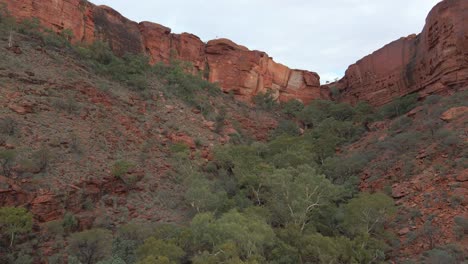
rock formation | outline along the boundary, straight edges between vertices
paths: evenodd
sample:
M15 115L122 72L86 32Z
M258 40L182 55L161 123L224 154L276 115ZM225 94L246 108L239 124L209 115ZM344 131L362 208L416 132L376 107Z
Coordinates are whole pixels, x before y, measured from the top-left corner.
M466 87L468 83L468 22L468 0L445 0L432 9L426 20L426 24L421 34L408 36L395 41L365 57L349 67L346 72L345 77L336 83L330 85L339 88L341 100L353 103L360 101L367 101L376 106L380 106L396 98L418 91L422 97L435 93L446 93L453 89Z
M18 19L37 18L43 25L56 31L70 29L73 33L73 42L91 42L97 39L108 42L113 50L118 54L143 52L149 56L152 63L162 62L169 63L171 58L190 62L193 66L193 73L200 73L209 81L219 83L225 92L233 92L238 99L249 100L256 94L270 91L273 96L281 101L298 99L306 103L314 99L329 99L329 91L332 86L340 92L339 100L352 103L367 101L376 107L389 102L395 98L418 91L423 96L434 93L446 93L453 89L466 86L468 82L468 34L467 30L468 10L468 0L444 0L431 11L421 34L408 36L395 41L365 57L349 67L343 79L330 85L320 86L319 77L316 73L300 70L293 70L276 62L264 52L250 50L227 39L217 39L205 43L196 36L188 33L173 34L169 28L150 22L137 23L129 20L111 8L104 6L96 6L84 0L4 0L11 14Z
M119 55L127 53L139 53L143 52L149 56L152 63L162 62L167 64L172 59L190 62L193 66L194 73L200 73L210 81L219 83L225 92L233 92L237 98L248 101L257 94L269 91L276 99L283 100L298 99L306 102L319 98L328 98L326 90L321 90L318 74L301 70L292 70L285 66L275 62L266 53L258 51L251 51L245 47L238 45L227 39L219 39L210 41L206 44L196 36L188 33L176 34L171 33L171 29L158 24L147 22L136 23L124 17L116 11L106 6L96 6L84 0L3 0L11 14L18 19L24 19L37 18L41 24L58 32L68 29L73 33L72 42L91 42L97 40L108 42L112 49Z

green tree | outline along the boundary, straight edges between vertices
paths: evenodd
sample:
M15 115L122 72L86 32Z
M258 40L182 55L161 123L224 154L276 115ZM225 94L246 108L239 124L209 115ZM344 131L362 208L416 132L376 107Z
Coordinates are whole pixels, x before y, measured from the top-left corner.
M367 235L382 233L384 225L389 219L392 216L396 213L396 208L393 199L382 193L368 194L370 193L361 193L358 197L351 199L344 207L344 214L343 225L348 232L354 235L362 234Z
M105 259L111 255L112 239L112 235L110 231L103 229L93 229L85 231L79 233L75 233L70 236L68 250L71 256L75 256L78 260L84 264L94 264L100 261Z
M2 207L0 210L0 229L2 233L8 235L10 238L10 246L11 248L14 244L16 234L21 234L29 232L32 230L32 214L28 212L25 208L17 207Z
M213 181L207 179L201 175L196 175L187 179L185 185L187 186L187 190L184 196L188 203L195 209L197 213L209 211L215 211L223 206L227 199L227 195L225 191L216 189Z
M282 112L290 117L297 117L302 110L304 109L304 105L301 101L294 99L292 99L281 105L282 107Z
M329 117L330 117L330 109L333 104L333 102L324 100L314 100L300 112L298 116L300 120L304 124L306 128L310 128L315 126L317 125L323 120Z
M290 120L281 120L275 130L273 130L270 136L271 138L275 138L282 135L296 136L300 135L300 130L299 128L295 122Z
M153 263L179 263L181 259L185 254L184 250L174 244L170 242L161 240L154 237L149 237L137 250L137 255L140 260L140 263L149 263L148 260L153 258L157 261Z
M268 185L271 197L268 200L268 206L278 222L284 225L290 223L296 225L303 232L310 218L312 213L322 206L329 204L338 196L340 189L332 184L325 176L317 173L316 170L308 166L301 166L298 168L292 168L276 170L268 179Z
M355 110L354 109L351 105L344 103L339 103L337 104L332 104L330 108L330 116L335 119L339 121L347 121L352 120L355 114Z
M12 150L0 150L0 164L2 168L3 174L7 177L11 176L11 173L12 167L16 157L16 152Z
M213 214L206 213L196 215L192 221L191 226L194 240L195 248L204 251L209 251L213 253L220 252L220 249L228 243L232 243L231 248L234 244L239 251L239 257L244 260L250 259L256 256L261 256L267 246L271 244L275 236L272 229L261 216L254 214L244 214L232 209L227 213L223 214L219 219L215 219Z

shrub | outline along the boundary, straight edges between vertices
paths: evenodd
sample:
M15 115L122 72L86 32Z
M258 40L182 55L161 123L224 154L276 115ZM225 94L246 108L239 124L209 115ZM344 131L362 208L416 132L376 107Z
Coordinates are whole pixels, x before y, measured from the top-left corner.
M454 218L455 225L453 230L455 237L458 239L456 240L461 240L467 235L468 231L468 219L462 216L458 216Z
M65 29L58 33L46 29L44 32L43 37L42 36L45 45L49 47L50 47L60 48L71 47L71 43L70 42L73 37L73 32L69 29Z
M184 153L189 151L189 147L186 144L182 143L175 143L170 146L171 153Z
M11 176L11 173L12 167L16 157L16 152L12 150L0 150L0 165L2 169L3 174L7 177Z
M393 118L404 114L416 107L418 98L418 94L412 94L397 99L389 103L381 108L379 112L380 116L384 117L385 118Z
M327 158L324 163L323 168L326 176L330 179L336 184L343 184L350 180L354 180L353 177L357 177L364 167L367 165L371 158L370 156L362 153L358 153L348 157L337 157Z
M300 133L299 127L297 125L294 121L288 120L281 120L275 130L271 133L270 137L273 138L275 138L282 135L294 136L298 136Z
M10 117L6 117L0 120L0 134L9 135L7 136L12 136L16 134L18 125L17 126L17 122L12 118Z
M330 110L330 116L335 119L341 121L347 121L351 120L354 116L355 115L355 111L351 105L343 103L340 103L336 104L332 104L329 110Z
M51 156L49 150L43 147L43 148L40 149L32 154L32 160L37 171L40 172L45 172L48 168L50 162Z
M451 253L441 249L433 249L423 253L423 258L422 256L423 263L428 264L454 264L459 263L455 257Z
M301 101L294 99L292 99L281 105L282 107L282 112L287 115L291 117L297 117L300 112L304 109L304 105Z
M80 106L72 96L68 96L65 98L60 98L53 101L53 103L54 107L69 114L77 114L80 109Z
M88 46L77 47L76 50L77 54L91 65L97 73L112 78L113 80L121 82L137 90L145 90L148 85L146 78L146 74L150 71L149 59L142 55L127 54L122 57L117 57L112 51L107 43L97 41Z
M75 233L70 236L68 249L71 256L75 256L81 263L85 263L94 264L101 260L103 260L111 255L111 247L112 235L110 231L102 229L93 229L85 231L79 233Z
M307 106L302 110L298 116L300 120L306 127L306 128L315 126L319 124L320 122L329 117L330 117L330 109L333 102L329 101L321 100L314 100Z
M411 118L404 116L393 121L389 129L392 132L403 131L410 127L411 126L413 122L412 118Z
M136 166L131 162L123 160L121 160L114 163L111 173L114 177L118 178L122 178L125 175L132 169Z
M253 97L253 101L258 108L265 110L271 110L276 107L278 106L278 104L276 100L273 97L271 90L269 90L265 93L259 93Z
M70 212L66 212L62 221L62 226L64 231L68 233L70 233L76 231L78 227L78 221L75 216L71 213Z

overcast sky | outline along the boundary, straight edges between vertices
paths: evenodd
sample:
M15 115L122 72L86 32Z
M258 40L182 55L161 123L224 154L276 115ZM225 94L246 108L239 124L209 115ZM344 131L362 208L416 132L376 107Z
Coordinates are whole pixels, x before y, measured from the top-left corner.
M320 73L322 83L342 76L349 65L394 40L421 31L428 12L441 0L268 0L136 0L126 1L104 0L90 0L96 4L104 4L110 6L129 18L138 22L143 21L155 22L171 28L174 33L188 32L197 35L204 41L223 37L253 49L265 51L278 62L282 63L292 68L311 70Z

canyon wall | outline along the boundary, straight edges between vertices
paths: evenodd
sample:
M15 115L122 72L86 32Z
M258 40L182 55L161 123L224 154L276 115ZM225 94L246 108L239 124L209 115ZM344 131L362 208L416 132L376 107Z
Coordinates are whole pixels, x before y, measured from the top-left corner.
M205 43L196 36L188 33L176 34L171 33L171 29L155 23L147 22L136 23L126 18L111 8L104 6L96 6L84 0L0 0L6 3L11 14L18 19L37 18L43 25L56 31L70 29L73 33L73 42L91 42L97 39L108 42L113 50L118 54L143 52L149 56L152 63L162 62L169 63L171 58L191 62L194 73L200 73L211 82L217 82L225 92L232 92L238 99L249 101L255 94L269 92L281 102L296 98L306 103L316 99L330 99L329 93L331 86L339 92L338 100L351 103L366 101L375 106L380 106L409 93L418 92L423 96L435 93L446 93L455 89L467 87L468 80L468 0L444 0L432 9L426 20L426 24L421 34L404 37L389 44L360 60L348 68L344 77L336 83L320 86L320 78L317 73L301 70L294 70L276 62L264 52L251 50L226 39L216 39Z
M217 82L225 92L233 92L238 99L247 101L257 94L270 91L273 96L279 100L284 101L295 98L306 103L316 98L328 98L328 93L326 89L320 87L320 79L317 73L300 70L294 70L276 62L264 52L250 50L227 39L218 39L205 43L196 36L188 33L176 34L171 33L171 29L151 22L136 23L124 17L116 11L106 6L97 6L85 0L0 0L6 4L10 14L19 19L37 18L42 25L58 32L67 29L72 31L73 35L72 41L88 43L97 40L108 42L113 50L119 55L127 53L139 53L143 52L149 56L152 63L162 62L168 64L171 58L190 62L193 66L194 73L198 72L211 82Z
M340 92L339 99L346 102L355 103L359 101L367 101L376 106L380 106L389 102L396 98L418 91L422 97L436 93L449 93L456 89L465 89L468 85L468 0L444 0L433 8L428 16L422 33L418 35L411 35L393 42L365 57L349 67L343 79L328 86L337 88Z

